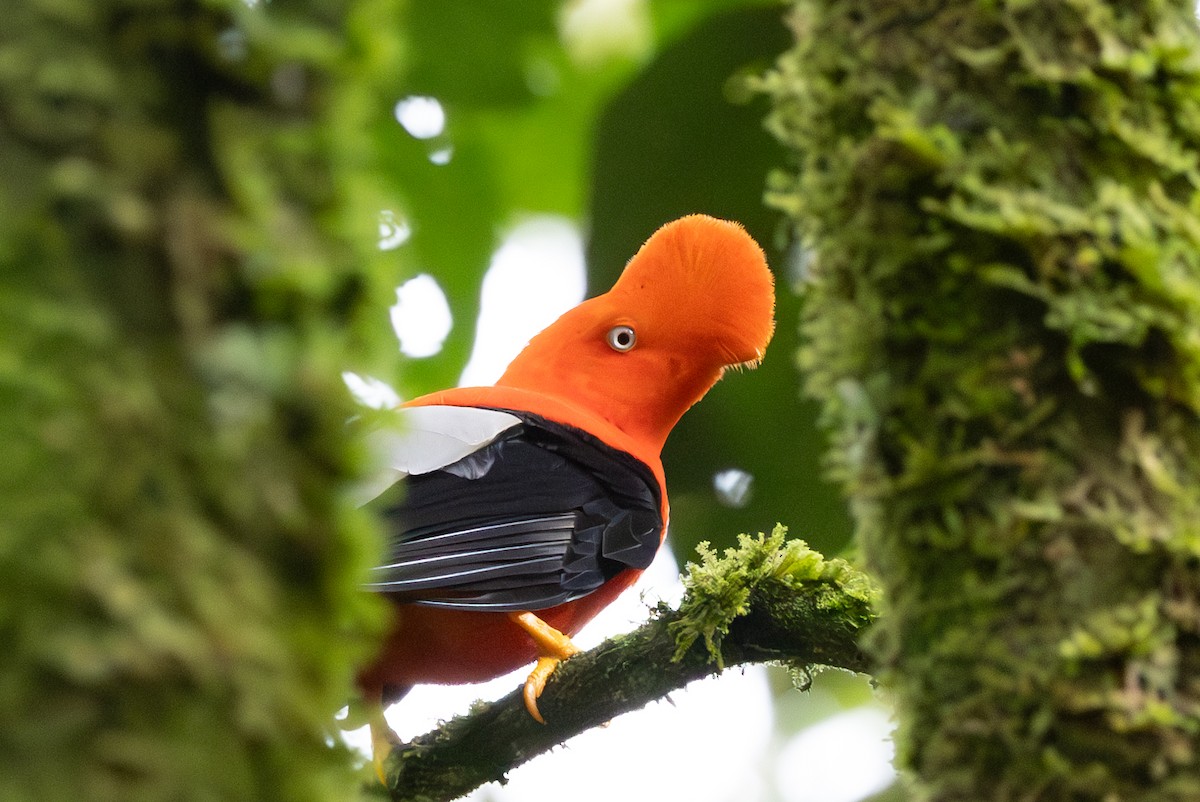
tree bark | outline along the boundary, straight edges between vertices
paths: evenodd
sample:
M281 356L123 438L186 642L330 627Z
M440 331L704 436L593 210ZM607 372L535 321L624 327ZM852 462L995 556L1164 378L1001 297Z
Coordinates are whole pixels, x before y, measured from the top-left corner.
M233 0L44 0L5 4L0 32L0 361L0 595L0 798L8 800L342 799L357 782L348 753L328 746L333 714L349 695L353 666L367 656L382 613L358 585L379 547L371 525L346 503L339 489L357 470L345 423L352 410L339 373L371 352L361 314L387 285L371 256L377 206L368 207L370 154L358 150L363 107L388 64L374 32L343 3L256 4ZM379 15L390 3L356 3L357 13Z
M1041 2L811 0L794 5L797 43L763 84L777 104L770 124L796 155L795 168L776 177L772 201L791 215L810 254L802 355L809 393L823 400L834 436L834 472L851 494L862 550L885 592L884 614L868 645L898 708L897 761L912 779L915 798L937 800L1190 800L1200 798L1200 231L1197 221L1200 143L1200 54L1192 2Z

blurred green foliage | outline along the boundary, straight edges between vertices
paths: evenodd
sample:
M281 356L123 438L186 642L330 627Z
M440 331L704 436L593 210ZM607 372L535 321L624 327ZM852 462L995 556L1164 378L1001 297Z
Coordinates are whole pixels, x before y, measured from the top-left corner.
M594 68L574 62L559 40L557 21L560 3L543 0L513 4L423 1L410 3L400 24L412 34L411 66L395 99L413 95L435 97L447 112L445 134L428 141L411 137L389 116L379 116L371 130L374 148L384 159L380 176L397 211L411 224L410 241L391 253L399 277L425 271L435 276L447 297L456 323L437 358L400 361L389 378L409 396L456 384L472 347L482 279L503 232L523 215L546 212L581 217L586 183L589 130L598 104L631 65L624 60ZM450 162L435 165L429 154L450 147Z
M332 737L332 716L349 696L353 669L368 656L382 619L381 605L358 586L381 549L372 524L343 497L359 461L345 431L352 409L339 373L384 343L370 324L390 283L373 257L374 172L359 137L363 111L378 105L400 65L395 33L371 28L364 16L396 17L391 1L271 4L47 0L6 8L0 43L0 261L0 435L6 467L0 473L0 595L0 799L9 800L345 799L358 782L347 752Z

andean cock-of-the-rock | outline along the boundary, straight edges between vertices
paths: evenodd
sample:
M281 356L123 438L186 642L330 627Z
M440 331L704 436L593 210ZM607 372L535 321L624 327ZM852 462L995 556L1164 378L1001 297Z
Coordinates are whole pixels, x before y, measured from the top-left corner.
M392 627L375 660L358 674L359 688L371 710L377 772L394 738L382 718L382 708L418 683L474 683L535 663L524 688L527 709L540 721L537 699L558 662L577 651L569 638L639 577L661 545L670 514L660 453L673 425L732 367L759 363L774 330L774 284L762 250L738 223L693 214L664 225L645 242L610 291L577 305L532 339L493 386L448 389L411 400L396 409L397 429L375 442L386 464L385 489L372 503L386 519L390 536L386 560L374 570L369 586L395 603Z

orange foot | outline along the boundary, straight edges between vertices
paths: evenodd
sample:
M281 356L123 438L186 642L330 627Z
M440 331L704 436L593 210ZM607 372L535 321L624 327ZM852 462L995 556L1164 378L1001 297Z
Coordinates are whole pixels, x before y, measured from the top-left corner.
M379 689L373 691L364 689L358 698L350 701L347 717L339 722L340 728L345 731L358 729L365 723L369 726L372 754L372 763L376 774L382 784L387 785L384 767L386 760L394 749L403 743L387 723L384 714L384 695Z
M552 627L531 612L509 613L509 618L528 633L538 646L540 654L535 667L526 680L523 693L526 709L535 720L544 725L545 721L538 709L537 702L545 686L546 681L553 672L560 661L576 654L579 650L567 636Z

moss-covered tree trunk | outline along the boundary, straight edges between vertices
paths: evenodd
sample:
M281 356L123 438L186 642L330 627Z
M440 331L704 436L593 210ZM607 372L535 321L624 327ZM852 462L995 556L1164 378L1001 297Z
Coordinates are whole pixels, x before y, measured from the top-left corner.
M355 463L344 432L349 405L338 374L367 352L360 316L381 283L368 263L376 206L363 174L371 159L360 134L368 98L394 67L386 26L391 3L128 0L38 0L4 4L0 34L0 593L0 799L14 800L346 799L358 783L327 736L333 711L347 698L353 662L362 658L379 615L356 579L374 556L374 536L339 494Z
M824 400L835 443L831 465L850 493L865 554L888 598L870 648L899 708L899 765L911 773L918 800L1200 800L1200 131L1200 52L1192 0L1138 2L977 0L815 0L797 3L792 19L799 41L767 82L777 104L772 124L797 155L797 170L779 180L774 200L792 215L813 253L804 326L809 391Z

